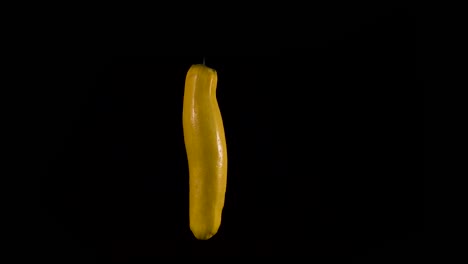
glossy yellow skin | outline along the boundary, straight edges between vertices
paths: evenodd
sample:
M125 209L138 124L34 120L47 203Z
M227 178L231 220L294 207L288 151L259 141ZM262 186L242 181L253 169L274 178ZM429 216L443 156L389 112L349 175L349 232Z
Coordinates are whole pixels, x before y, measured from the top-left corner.
M186 78L183 106L183 122L184 138L188 161L189 173L189 204L190 228L195 237L200 240L207 240L217 233L221 222L222 211L224 206L227 178L227 155L225 135L221 113L216 99L217 77L216 71L203 65L192 65L188 72Z

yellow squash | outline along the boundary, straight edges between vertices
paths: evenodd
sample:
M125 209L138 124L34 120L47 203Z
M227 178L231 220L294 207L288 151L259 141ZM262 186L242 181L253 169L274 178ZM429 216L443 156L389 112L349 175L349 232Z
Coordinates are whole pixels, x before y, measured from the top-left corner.
M221 223L222 210L224 206L227 178L227 153L223 122L216 97L217 79L216 71L203 65L192 65L187 74L186 78L183 105L183 130L189 170L189 214L190 228L195 237L200 240L207 240L217 233Z

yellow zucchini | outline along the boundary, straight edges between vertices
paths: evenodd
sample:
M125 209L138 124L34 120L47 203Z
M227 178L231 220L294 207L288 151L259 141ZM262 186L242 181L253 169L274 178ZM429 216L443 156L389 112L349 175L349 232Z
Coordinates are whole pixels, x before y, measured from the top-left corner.
M183 104L183 124L184 138L189 170L189 214L190 228L195 237L200 240L207 240L217 233L221 223L222 212L224 205L227 180L227 156L226 143L223 122L216 97L217 79L216 71L204 65L192 65L186 76Z

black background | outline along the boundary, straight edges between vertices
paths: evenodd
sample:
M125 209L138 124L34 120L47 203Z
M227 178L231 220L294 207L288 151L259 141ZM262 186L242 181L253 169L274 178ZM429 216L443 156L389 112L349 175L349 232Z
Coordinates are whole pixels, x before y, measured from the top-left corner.
M41 254L66 256L73 259L125 261L143 257L164 256L197 256L272 255L341 256L359 259L376 256L381 257L416 255L422 239L423 224L422 106L423 85L418 71L416 36L411 13L402 8L350 20L336 21L336 25L321 33L320 41L300 50L280 49L268 56L226 56L205 54L190 56L89 56L85 58L64 57L76 69L87 69L55 80L65 89L55 90L44 100L45 111L40 127L43 134L43 173L40 180L40 232L36 235L41 245ZM182 104L185 76L190 66L202 62L205 55L206 65L218 71L217 96L224 122L228 151L228 183L222 223L218 234L208 241L197 241L190 232L188 220L188 170L182 131Z

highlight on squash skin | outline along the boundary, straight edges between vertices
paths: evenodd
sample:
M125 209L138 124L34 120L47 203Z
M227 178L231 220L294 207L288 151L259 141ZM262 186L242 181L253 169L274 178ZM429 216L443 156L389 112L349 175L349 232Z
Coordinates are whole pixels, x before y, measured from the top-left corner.
M187 155L189 171L189 202L190 228L195 237L200 240L207 240L217 233L221 223L222 211L224 206L227 178L227 156L225 136L222 118L216 98L217 78L216 71L203 65L192 65L186 76L183 107L183 121L184 139Z

